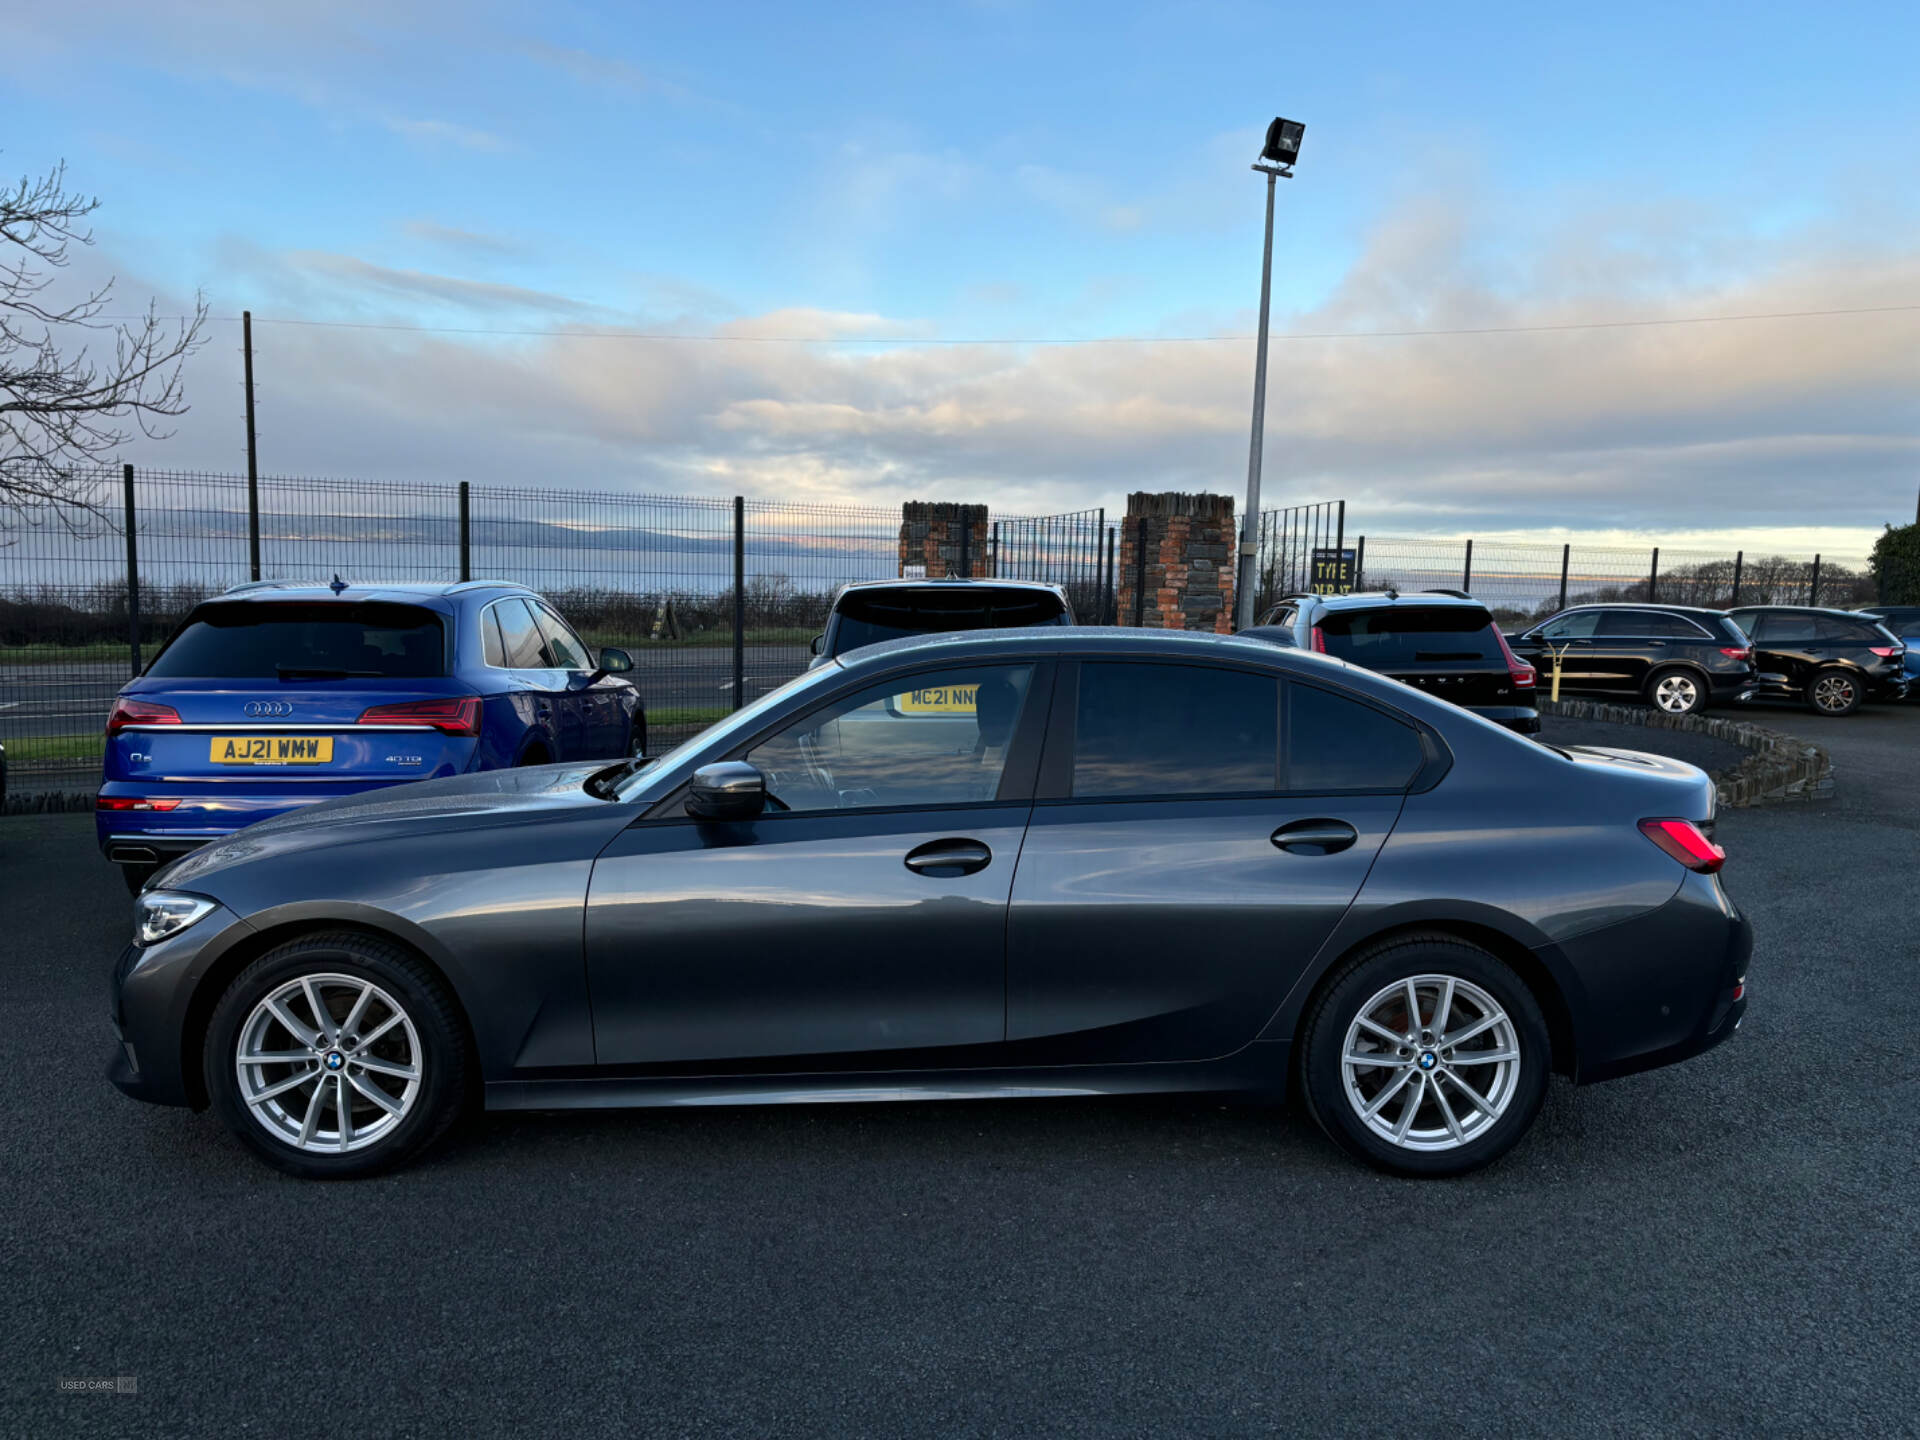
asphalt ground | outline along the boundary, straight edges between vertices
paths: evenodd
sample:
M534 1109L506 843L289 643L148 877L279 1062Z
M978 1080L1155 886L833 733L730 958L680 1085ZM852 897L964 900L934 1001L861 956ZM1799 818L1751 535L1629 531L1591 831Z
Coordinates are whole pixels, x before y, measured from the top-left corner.
M1191 1100L1015 1102L480 1116L408 1172L348 1186L304 1184L262 1168L211 1117L139 1106L106 1084L105 974L128 929L128 903L79 815L0 820L0 965L7 1039L1 1054L0 1431L8 1434L775 1435L1439 1434L1916 1433L1912 1317L1920 1311L1920 1101L1912 1058L1920 1024L1912 902L1920 812L1920 705L1833 722L1782 710L1774 723L1829 743L1841 770L1834 803L1722 814L1728 887L1758 926L1749 1019L1735 1040L1685 1065L1585 1089L1556 1084L1535 1133L1494 1169L1454 1182L1398 1182L1348 1163L1302 1119L1269 1109ZM135 1394L62 1392L61 1379L135 1376Z

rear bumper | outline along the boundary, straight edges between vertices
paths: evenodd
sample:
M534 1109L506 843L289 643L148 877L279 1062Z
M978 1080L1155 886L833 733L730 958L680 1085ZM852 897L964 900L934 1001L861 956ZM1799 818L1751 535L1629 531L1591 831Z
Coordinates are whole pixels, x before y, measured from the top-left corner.
M1523 735L1538 734L1542 727L1541 718L1536 708L1520 706L1466 706L1472 713Z
M408 782L417 776L398 780L331 785L276 792L266 789L239 792L224 786L179 782L163 783L109 779L102 784L97 797L137 800L168 799L179 802L172 810L96 810L96 836L103 855L119 864L149 864L173 859L255 823L339 797Z

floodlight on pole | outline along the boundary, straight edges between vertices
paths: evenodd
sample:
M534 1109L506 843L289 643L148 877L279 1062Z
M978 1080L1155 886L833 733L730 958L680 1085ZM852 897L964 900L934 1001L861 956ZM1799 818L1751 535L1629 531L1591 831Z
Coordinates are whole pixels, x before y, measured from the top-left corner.
M1276 117L1269 125L1262 150L1252 169L1267 176L1265 225L1247 492L1236 573L1235 629L1249 628L1254 622L1253 610L1258 558L1259 516L1268 346L1275 182L1279 178L1291 178L1304 132L1304 123Z

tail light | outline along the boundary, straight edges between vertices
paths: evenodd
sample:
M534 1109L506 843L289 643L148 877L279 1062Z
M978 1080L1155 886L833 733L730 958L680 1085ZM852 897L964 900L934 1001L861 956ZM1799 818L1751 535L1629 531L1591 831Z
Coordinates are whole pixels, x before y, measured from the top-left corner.
M175 809L183 802L177 798L157 798L99 795L96 801L96 809L103 811L152 811L167 812Z
M1870 650L1874 655L1884 659L1891 659L1904 654L1904 647L1884 646L1870 646Z
M1321 626L1315 625L1310 629L1310 647L1313 652L1327 654L1327 648L1324 631Z
M176 710L169 706L116 696L106 723L106 734L109 738L128 726L141 725L178 725L182 721Z
M1708 838L1696 822L1677 819L1644 819L1638 823L1642 833L1672 858L1690 870L1711 874L1720 870L1725 861L1725 850Z
M1513 652L1504 634L1496 624L1492 628L1507 665L1512 682L1516 688L1530 688L1537 684L1537 674L1535 668L1527 662L1522 660Z
M1749 661L1752 657L1752 651L1750 647L1721 647L1720 652L1723 656L1736 661Z
M361 724L397 725L435 730L450 735L476 737L479 733L482 703L478 697L449 697L372 707L364 711L358 719Z

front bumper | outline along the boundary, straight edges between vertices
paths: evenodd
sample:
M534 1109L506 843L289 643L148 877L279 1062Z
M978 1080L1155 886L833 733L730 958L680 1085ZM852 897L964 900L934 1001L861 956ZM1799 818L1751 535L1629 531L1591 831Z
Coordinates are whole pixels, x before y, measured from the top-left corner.
M179 935L149 946L128 945L117 958L110 980L109 1015L118 1043L107 1071L110 1081L125 1094L152 1103L181 1106L199 1103L197 1078L187 1074L190 1062L184 1042L196 989L219 960L255 933L251 926L223 906L218 907Z

